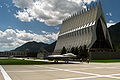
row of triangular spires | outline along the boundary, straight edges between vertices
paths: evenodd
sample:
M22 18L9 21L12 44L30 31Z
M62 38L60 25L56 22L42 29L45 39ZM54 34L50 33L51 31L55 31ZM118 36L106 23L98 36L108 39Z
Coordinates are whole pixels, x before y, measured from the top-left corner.
M90 7L87 6L87 8L81 10L81 11L73 13L72 15L64 19L63 22L75 16L83 14L93 9L93 8L100 7L101 7L101 2L100 1L98 2L93 3L95 4L90 5Z

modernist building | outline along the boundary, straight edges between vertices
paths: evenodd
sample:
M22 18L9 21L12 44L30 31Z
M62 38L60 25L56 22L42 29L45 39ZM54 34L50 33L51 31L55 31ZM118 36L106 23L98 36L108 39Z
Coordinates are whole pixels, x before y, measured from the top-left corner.
M71 49L73 47L77 47L86 45L88 49L112 49L112 45L111 41L107 27L104 15L103 14L102 8L100 3L96 3L96 4L92 6L89 8L85 9L80 12L78 12L74 14L68 18L66 18L63 22L61 29L60 27L60 32L58 38L55 49L53 54L60 54L61 49L64 47L67 49Z

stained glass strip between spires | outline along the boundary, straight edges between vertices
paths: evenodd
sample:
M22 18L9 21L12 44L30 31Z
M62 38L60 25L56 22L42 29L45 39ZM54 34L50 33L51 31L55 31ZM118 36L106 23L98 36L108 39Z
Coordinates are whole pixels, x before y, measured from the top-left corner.
M95 21L93 22L86 24L88 25L85 24L84 26L73 29L69 31L65 32L61 34L58 35L60 36L70 33L80 30L87 28L87 27L95 25L96 22Z

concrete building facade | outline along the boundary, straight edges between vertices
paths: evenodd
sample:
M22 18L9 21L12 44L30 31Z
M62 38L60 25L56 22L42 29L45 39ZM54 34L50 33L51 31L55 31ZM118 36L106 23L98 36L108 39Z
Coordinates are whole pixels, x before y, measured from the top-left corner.
M56 45L55 49L53 54L60 54L62 48L64 47L68 50L72 48L73 47L77 47L86 45L89 50L92 49L111 49L113 48L112 45L109 33L107 27L104 15L103 16L102 6L101 8L101 3L96 3L96 5L94 5L89 8L85 9L80 12L78 12L74 14L68 18L67 18L63 21L62 26L60 29L60 31Z

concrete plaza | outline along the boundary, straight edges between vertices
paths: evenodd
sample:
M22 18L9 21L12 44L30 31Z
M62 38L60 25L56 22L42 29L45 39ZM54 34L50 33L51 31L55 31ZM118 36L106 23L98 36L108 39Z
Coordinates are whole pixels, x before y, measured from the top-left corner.
M91 63L89 64L85 63L81 64L83 63L78 63L74 64L58 64L42 65L2 65L2 68L5 69L1 72L3 75L4 71L5 71L6 73L6 74L2 76L0 73L0 77L0 80L7 80L2 78L4 77L5 78L7 73L7 76L8 78L9 76L9 80L120 80L120 63Z

